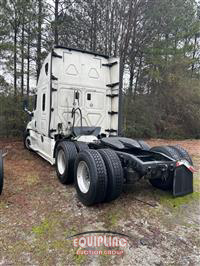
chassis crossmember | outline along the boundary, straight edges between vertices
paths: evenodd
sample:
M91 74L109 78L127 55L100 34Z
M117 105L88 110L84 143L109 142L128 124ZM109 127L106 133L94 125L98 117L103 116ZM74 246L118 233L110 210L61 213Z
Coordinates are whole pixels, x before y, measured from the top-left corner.
M156 179L158 175L162 174L163 179L169 178L169 176L173 176L173 196L181 196L193 192L193 168L189 165L184 164L180 164L181 161L176 161L171 158L166 157L165 159L161 160L156 159L152 160L154 155L152 152L147 155L140 155L138 156L124 152L118 151L116 152L121 160L124 166L126 181L128 183L134 182L134 179L138 179L141 177L148 179ZM145 162L144 159L151 159Z
M141 149L138 145L137 141L125 138L113 137L115 138L103 139L100 144L107 148L114 149L121 161L123 167L125 180L126 183L133 183L143 177L150 180L155 179L161 178L162 180L171 179L171 188L174 196L181 196L193 192L193 175L194 169L192 165L187 161L182 159L175 159L163 153L157 152L150 150Z

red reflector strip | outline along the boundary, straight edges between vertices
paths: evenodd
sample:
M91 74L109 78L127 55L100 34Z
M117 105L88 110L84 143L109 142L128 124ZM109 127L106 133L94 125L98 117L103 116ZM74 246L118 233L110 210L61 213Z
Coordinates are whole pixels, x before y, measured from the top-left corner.
M176 161L176 167L178 167L182 165L183 165L183 163L178 161L177 163Z
M178 167L182 165L184 165L187 169L188 167L188 171L189 169L192 173L197 172L198 172L188 161L184 160L180 161L177 161L176 163L176 167Z
M190 166L188 169L193 173L196 172L198 172L194 167Z

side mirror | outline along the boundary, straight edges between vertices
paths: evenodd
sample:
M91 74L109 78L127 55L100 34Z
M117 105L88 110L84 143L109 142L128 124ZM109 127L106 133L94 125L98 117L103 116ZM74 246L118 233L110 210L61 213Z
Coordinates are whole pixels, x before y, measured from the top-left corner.
M33 112L29 111L28 108L28 100L26 97L23 102L23 109L28 115L32 117L33 116Z
M26 97L23 102L23 110L28 109L28 99Z

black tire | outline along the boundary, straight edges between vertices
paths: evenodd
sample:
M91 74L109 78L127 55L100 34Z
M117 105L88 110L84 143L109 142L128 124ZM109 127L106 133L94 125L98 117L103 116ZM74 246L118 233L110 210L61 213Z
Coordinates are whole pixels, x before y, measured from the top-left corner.
M74 142L74 143L78 152L79 152L89 149L89 147L86 143L77 141Z
M150 151L161 153L163 153L163 154L168 156L169 157L170 157L175 160L179 160L180 158L180 157L179 153L175 150L168 146L158 146L151 148Z
M107 176L106 167L104 162L99 152L95 150L86 150L79 153L75 162L75 185L79 200L85 205L88 206L98 203L103 202L105 198L106 194L107 186ZM87 190L84 191L83 187L82 189L80 178L81 180L80 168L82 164L83 166L87 168L88 174L89 184Z
M77 155L77 151L75 146L73 142L67 141L61 141L56 148L56 152L55 156L56 162L56 170L58 178L62 184L68 184L73 183L74 179L74 163Z
M192 166L193 164L193 162L191 157L187 151L185 149L178 145L174 146L168 146L171 148L175 150L179 153L181 159L187 160Z
M149 179L149 181L151 184L153 186L160 189L165 190L171 190L173 187L173 173L169 173L169 174L167 178L163 178L162 176L162 172L160 172L160 177L158 174L158 177L153 179ZM161 153L170 157L173 159L178 160L180 159L180 157L179 153L175 150L167 146L157 146L159 147L154 147L149 150L151 151Z
M2 152L0 152L0 196L2 194L4 181L4 176L3 161Z
M103 159L106 166L107 173L108 177L108 181L106 194L105 201L108 202L114 200L119 197L122 191L122 187L124 182L123 174L123 170L120 159L114 151L109 149L101 149L97 151L101 154L101 155Z
M146 142L142 140L138 140L138 142L143 150L149 151L151 148Z
M30 143L31 145L29 138L30 135L28 131L25 131L23 135L23 140L24 148L30 151L32 150L30 147Z

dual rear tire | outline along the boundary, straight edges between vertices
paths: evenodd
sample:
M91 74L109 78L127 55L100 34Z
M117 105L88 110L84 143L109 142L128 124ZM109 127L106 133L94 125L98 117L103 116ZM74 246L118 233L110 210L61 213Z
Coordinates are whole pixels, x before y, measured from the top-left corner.
M117 155L113 150L107 149L102 149L98 150L86 150L80 153L77 157L75 164L75 185L78 196L81 202L88 206L96 203L105 202L109 202L119 197L121 193L123 184L123 171L120 160Z
M55 160L56 158L56 170L59 181L63 184L68 184L73 183L74 177L74 163L77 156L77 150L73 142L67 141L63 141L59 143L56 149Z
M75 164L75 185L78 196L81 202L85 205L91 205L97 203L103 202L106 195L106 190L108 181L106 169L104 162L98 151L94 150L86 150L80 153L77 158Z
M79 143L67 141L62 141L57 146L55 155L56 159L56 167L57 175L59 179L62 184L68 184L74 181L79 200L85 205L88 206L98 203L111 201L117 198L121 194L123 182L123 171L120 160L116 153L112 150L108 149L90 150L86 143Z

